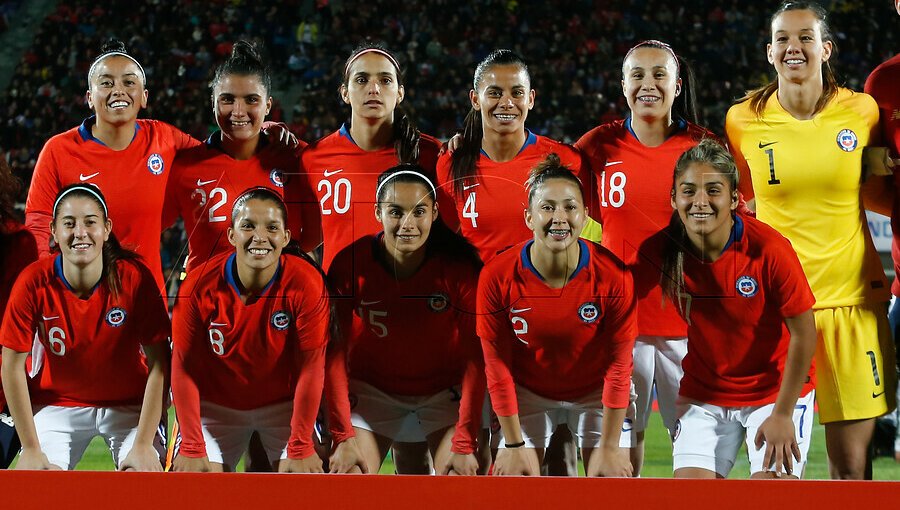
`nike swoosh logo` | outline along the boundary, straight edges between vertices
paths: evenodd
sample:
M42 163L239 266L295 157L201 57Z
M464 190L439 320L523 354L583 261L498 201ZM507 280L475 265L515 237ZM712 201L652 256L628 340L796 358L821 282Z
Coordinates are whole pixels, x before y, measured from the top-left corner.
M777 141L773 142L764 143L760 141L758 144L758 148L762 149L771 145L778 143Z
M201 181L203 180L199 179L197 181L197 186L199 187L216 182L216 180L215 179L206 181Z
M343 171L343 169L339 169L335 170L330 170L332 171L326 170L322 173L326 178L334 175Z
M211 321L210 326L225 326L229 325L226 323L222 323L212 322Z
M47 321L60 318L58 317L60 316L49 316L51 317L43 316L42 314L42 319L46 321Z
M80 181L86 181L98 175L99 175L100 172L95 172L95 173L85 176L84 174L80 174L79 177Z
M480 183L476 183L476 184L466 186L466 185L463 186L463 190L467 190L471 188L473 188L480 185Z
M608 167L616 165L621 164L624 162L622 161L609 161L605 163L605 166Z
M528 308L516 309L514 308L510 309L511 313L520 313L531 310L532 308L530 307Z
M876 394L874 391L872 394L872 398L877 398L884 394L884 391L881 392Z
M361 300L360 303L361 306L366 306L379 303L381 302L381 300L377 300L371 301Z

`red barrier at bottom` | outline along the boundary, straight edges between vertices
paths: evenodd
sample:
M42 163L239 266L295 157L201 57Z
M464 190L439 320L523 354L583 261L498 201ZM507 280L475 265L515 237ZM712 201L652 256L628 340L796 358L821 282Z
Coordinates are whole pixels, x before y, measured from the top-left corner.
M313 508L328 510L348 508L425 509L473 509L490 508L524 510L590 507L627 510L643 508L666 510L714 508L719 509L837 509L894 508L900 500L900 482L781 481L634 479L587 479L500 477L453 477L346 475L208 474L87 472L28 472L0 471L0 507L7 509L95 510L104 508L165 510L186 508L199 510L209 508L238 509Z

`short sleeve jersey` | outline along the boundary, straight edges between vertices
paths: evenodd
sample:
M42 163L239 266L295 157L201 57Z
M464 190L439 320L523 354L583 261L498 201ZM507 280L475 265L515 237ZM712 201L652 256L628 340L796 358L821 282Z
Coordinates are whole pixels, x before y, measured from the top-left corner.
M323 236L324 250L322 267L327 271L337 253L361 237L379 232L382 228L375 218L374 213L375 196L378 176L386 170L398 164L398 156L393 146L370 152L361 149L351 137L349 127L345 124L341 129L309 146L302 154L303 167L310 185L318 200ZM435 138L422 134L419 143L419 163L430 179L434 180L434 170L441 144Z
M602 245L631 267L635 265L638 257L648 257L651 264L660 264L653 254L639 253L639 247L651 236L667 226L673 213L669 198L675 164L681 154L705 138L716 138L714 134L696 125L683 121L678 122L677 131L658 147L649 147L642 144L631 129L629 119L615 121L596 127L584 135L575 145L585 157L583 181L592 194L590 209L603 227ZM657 280L653 280L649 273L632 271L638 302L638 328L641 335L680 337L686 336L686 324L672 307L662 307L662 292Z
M603 404L613 408L622 408L628 405L632 362L632 350L637 332L632 279L627 268L606 249L593 243L580 240L580 259L576 270L562 289L549 288L533 265L528 252L534 240L521 243L495 257L484 267L479 280L477 306L477 329L484 351L488 384L494 410L500 417L518 413L514 384L518 384L543 397L563 401L575 400L601 388Z
M684 374L679 393L691 399L722 406L755 406L775 402L780 386L791 337L783 318L795 317L811 309L815 302L799 261L789 242L771 227L753 218L737 215L730 244L716 261L706 264L690 254L684 254L685 291L692 297L686 307L690 324L688 332L688 352L682 363ZM807 394L814 386L814 368L801 394Z
M456 195L451 174L452 155L444 153L438 161L437 173L440 193L449 197L449 201L454 205L454 210L444 212L457 216L449 220L448 224L459 224L461 234L477 249L482 260L487 262L499 252L534 236L524 222L524 212L527 207L528 195L525 186L531 170L551 153L559 155L561 162L577 174L581 167L581 155L570 146L527 131L526 142L514 159L506 162L494 162L482 151L476 165L477 177L467 178L463 184L463 196Z
M860 198L862 152L878 122L878 106L869 95L841 88L825 108L811 120L797 120L781 106L775 93L770 97L760 118L751 110L747 101L731 106L726 119L726 129L730 148L742 173L742 191L747 198L755 194L757 218L773 227L790 240L800 260L816 298L815 308L827 308L888 301L889 292L881 263L871 239Z
M86 299L80 299L71 289L64 276L61 255L34 262L22 273L14 286L0 331L0 344L15 351L32 353L32 372L38 373L29 385L33 404L42 405L104 407L142 404L148 371L140 345L154 345L167 341L170 329L168 315L150 271L142 263L134 261L118 261L120 290L114 297L103 279Z
M893 158L900 158L900 89L897 85L900 81L900 54L879 65L869 76L865 85L865 92L871 95L877 102L880 114L880 122L884 141L890 149ZM898 239L900 235L900 201L895 200L891 221L892 230L894 234L892 245L892 257L894 261L895 277L892 286L892 292L895 296L900 295L900 247ZM894 179L895 190L900 190L900 172L894 172Z
M266 147L247 160L236 160L220 149L221 133L217 131L204 144L179 152L173 165L172 175L166 193L166 203L163 225L170 224L178 215L183 218L189 246L187 269L190 272L220 253L234 250L227 239L227 230L231 225L231 212L236 198L250 188L265 187L277 193L284 199L286 186L308 187L307 181L300 173L299 153ZM300 209L288 204L288 227L295 238L299 236L303 225Z
M137 252L141 255L162 289L163 283L160 251L161 217L167 181L177 150L194 146L200 143L169 124L153 120L137 119L134 139L123 151L114 151L94 137L91 130L96 117L90 117L79 126L51 138L45 145L38 157L26 204L26 225L34 233L41 255L49 254L49 227L57 194L65 186L76 183L89 183L98 186L106 197L110 218L114 223L116 236L124 246Z

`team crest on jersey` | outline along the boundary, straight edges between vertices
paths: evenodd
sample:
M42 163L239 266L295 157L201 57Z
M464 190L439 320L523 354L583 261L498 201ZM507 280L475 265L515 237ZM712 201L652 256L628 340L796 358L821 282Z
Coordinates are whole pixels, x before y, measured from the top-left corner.
M273 168L271 171L269 176L274 185L280 188L284 188L284 176L283 171L277 168Z
M753 277L744 275L738 278L735 286L738 292L744 297L749 298L755 296L758 291L758 283Z
M288 328L290 324L291 320L290 314L283 310L281 310L274 313L271 318L271 323L274 328L280 331Z
M150 155L147 161L147 167L150 172L155 175L159 175L163 173L164 169L164 161L162 157L157 153L153 153L155 154Z
M428 298L428 305L430 309L434 312L438 313L446 311L450 305L449 298L446 294L442 293L437 293Z
M599 316L599 310L595 303L590 302L582 304L579 308L578 314L582 321L589 324L595 322Z
M115 307L110 309L105 318L106 323L113 327L120 327L124 322L126 318L127 314L125 310L121 308Z
M677 440L680 435L681 430L682 428L680 419L676 421L672 438L673 443Z
M851 129L842 129L837 136L837 144L844 152L852 152L858 147L858 139L856 134Z

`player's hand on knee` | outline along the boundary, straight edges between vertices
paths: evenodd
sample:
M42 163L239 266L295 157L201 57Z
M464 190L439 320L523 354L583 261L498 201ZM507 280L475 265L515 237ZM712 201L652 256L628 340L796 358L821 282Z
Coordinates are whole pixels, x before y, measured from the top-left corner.
M158 451L154 448L152 444L139 444L135 443L131 450L120 464L118 469L121 471L132 471L161 472L163 470Z
M533 448L528 448L521 447L517 448L505 448L500 450L498 454L494 465L493 474L503 476L538 476L540 472L536 455Z
M329 459L329 473L348 473L355 472L354 468L364 474L369 472L367 464L356 442L356 437L351 437L338 444Z
M594 477L631 477L633 473L633 468L628 453L628 449L618 447L618 445L606 446L601 446L593 449L588 466L587 476Z
M801 453L795 435L795 428L791 417L772 414L761 423L755 438L755 445L757 449L766 447L763 463L764 470L775 471L777 477L782 472L789 475L793 474L793 461L801 461Z
M63 468L50 463L46 455L39 449L23 449L20 455L15 469L20 470L60 470Z
M323 464L320 458L314 453L302 459L281 459L278 468L278 472L283 473L324 473Z
M207 456L193 458L178 454L175 458L172 465L172 471L181 472L210 472L211 468L209 460Z

